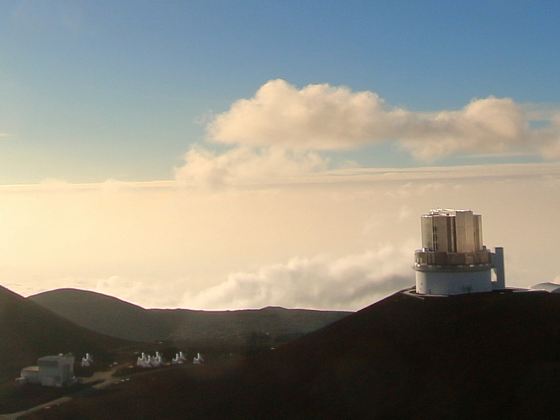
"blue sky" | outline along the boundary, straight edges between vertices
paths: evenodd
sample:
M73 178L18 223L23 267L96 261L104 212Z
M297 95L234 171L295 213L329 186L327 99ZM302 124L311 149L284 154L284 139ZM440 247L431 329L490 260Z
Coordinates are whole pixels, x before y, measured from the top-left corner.
M517 103L556 107L560 98L559 2L486 1L482 2L395 2L183 1L179 2L113 1L2 1L0 11L0 134L0 183L34 183L51 177L76 182L93 182L113 178L125 180L170 179L190 145L204 141L207 116L226 111L234 100L251 97L268 80L281 78L298 87L314 83L349 86L353 91L373 90L391 104L419 112L461 108L471 100L491 95L513 98ZM406 166L419 164L389 143L342 152L337 158L354 160L372 166ZM439 160L438 164L480 163L462 155ZM492 158L500 162L541 160L538 156Z
M0 275L11 289L27 294L57 287L78 287L108 293L145 306L213 308L236 308L269 306L357 309L413 282L410 263L419 239L418 216L433 207L470 208L483 214L485 245L506 247L508 285L524 286L560 278L555 262L560 202L560 52L560 2L474 1L185 1L15 1L0 0L0 255ZM369 289L362 297L340 291Z

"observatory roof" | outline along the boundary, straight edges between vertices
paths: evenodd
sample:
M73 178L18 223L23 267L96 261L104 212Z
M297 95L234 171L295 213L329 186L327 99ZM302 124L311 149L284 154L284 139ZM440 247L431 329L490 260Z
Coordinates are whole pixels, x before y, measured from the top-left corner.
M39 358L38 361L41 362L58 361L62 359L67 359L65 358L74 357L70 354L63 354L65 355L59 354L61 355L47 355Z
M454 216L458 213L467 212L475 213L472 210L468 209L447 209L440 208L436 209L432 209L427 213L422 216L433 216L437 215L444 216Z
M48 356L44 356L39 358L38 360L41 361L56 361L60 359L61 357L62 356L49 355Z

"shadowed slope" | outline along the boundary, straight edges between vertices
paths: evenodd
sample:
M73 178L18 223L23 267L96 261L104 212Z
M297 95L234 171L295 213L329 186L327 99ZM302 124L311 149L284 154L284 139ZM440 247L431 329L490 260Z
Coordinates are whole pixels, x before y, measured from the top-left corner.
M0 286L0 381L17 376L21 368L28 365L35 364L38 357L47 354L57 354L63 352L72 352L77 355L87 352L99 355L105 354L109 350L125 343L121 340L109 337L93 332L72 323L35 303Z
M179 418L188 413L191 418L437 418L551 418L557 411L556 397L560 391L560 296L543 293L494 293L421 300L399 293L373 305L330 326L248 361L241 366L220 369L210 365L197 369L190 368L137 378L103 395L80 399L51 412L52 416L70 418L76 413L87 413L88 418L100 418L107 408L116 416Z
M116 337L140 341L151 341L164 339L169 335L170 327L166 323L162 323L146 309L114 297L90 291L66 288L49 291L28 297L28 299L84 327L98 332Z
M320 328L346 316L349 312L300 310L269 307L257 310L217 311L204 311L180 309L145 309L110 296L88 291L73 289L59 289L28 297L33 301L78 324L101 333L123 338L141 341L168 340L221 343L243 345L253 337L260 334L281 341L286 341L291 337L301 335Z

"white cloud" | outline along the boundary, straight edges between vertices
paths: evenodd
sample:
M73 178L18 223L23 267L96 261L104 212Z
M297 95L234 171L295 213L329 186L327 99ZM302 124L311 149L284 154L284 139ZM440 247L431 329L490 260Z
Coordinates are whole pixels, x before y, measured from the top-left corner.
M245 185L294 181L295 177L325 170L329 162L314 152L302 151L291 151L281 148L268 148L256 149L244 147L238 147L219 154L200 147L194 147L185 154L185 164L176 170L176 179L182 184L189 186L200 186L217 187L237 185Z
M348 149L357 149L367 144L394 141L400 148L422 161L431 161L448 155L461 154L472 156L518 156L539 154L548 159L560 159L560 115L549 108L544 111L532 106L522 106L509 98L488 97L474 100L461 109L424 113L389 106L376 93L368 91L354 92L348 88L321 84L309 85L299 89L282 80L272 80L260 87L253 98L237 100L226 112L212 116L207 126L209 140L230 146L224 151L216 151L200 146L194 146L185 154L184 164L175 170L175 177L182 185L202 187L248 186L304 182L314 182L328 174L332 180L343 173L358 175L365 170L371 176L371 168L358 168L356 164L341 164L333 156L333 161L323 156L321 152ZM438 169L428 168L434 173Z
M399 249L388 246L358 254L335 258L320 256L309 258L292 258L287 263L267 265L253 272L238 272L230 274L226 281L188 298L188 302L198 307L211 308L255 308L271 305L292 307L344 309L356 310L396 291L414 284L414 279L410 266L410 249L412 243Z
M321 171L299 176L289 184L213 191L178 188L176 182L110 182L95 184L72 184L50 181L35 185L0 186L0 252L3 256L0 272L5 286L26 294L56 287L78 287L105 292L147 307L223 308L280 304L286 306L349 308L364 306L401 286L399 282L414 275L410 267L414 250L420 243L419 215L433 207L467 207L483 213L484 242L488 246L505 246L507 284L522 287L553 279L559 274L554 263L559 229L560 187L560 163L390 169L359 168Z
M458 111L444 111L426 115L410 113L406 125L395 131L394 138L400 140L403 148L410 151L414 156L423 160L429 160L440 157L461 152L478 152L497 153L525 147L529 135L528 122L520 106L510 99L489 97L489 98L474 100L462 109Z
M332 87L326 84L307 86L300 90L282 80L272 80L263 85L252 99L242 99L234 103L228 111L217 116L209 127L210 138L218 142L253 146L282 145L292 148L315 149L342 149L385 138L393 131L391 124L404 116L403 110L388 110L379 96L371 92L360 92L354 93L345 87ZM376 134L374 140L370 137L375 130Z
M209 138L214 142L255 147L265 147L272 146L303 150L332 150L357 148L365 144L394 141L418 159L428 161L452 154L463 153L541 153L547 158L554 159L560 157L560 126L554 117L550 117L550 125L546 130L530 128L530 113L510 98L500 98L490 97L474 100L459 110L443 110L431 113L421 113L387 105L376 93L368 91L354 92L345 87L334 87L327 84L309 85L299 89L282 80L273 80L266 83L258 90L253 98L238 100L225 112L216 116L208 127Z

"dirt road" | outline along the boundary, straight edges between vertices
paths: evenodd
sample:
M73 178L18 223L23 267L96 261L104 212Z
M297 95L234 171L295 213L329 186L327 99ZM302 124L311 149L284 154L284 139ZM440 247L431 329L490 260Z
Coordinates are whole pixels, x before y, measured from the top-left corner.
M113 375L122 365L117 365L106 371L100 371L96 372L90 377L81 379L81 384L93 384L91 388L96 389L101 389L118 382L122 380L122 378L114 378ZM31 413L49 407L62 404L72 399L73 395L81 393L88 390L80 390L73 394L55 399L19 412L7 414L0 414L0 420L14 420Z

